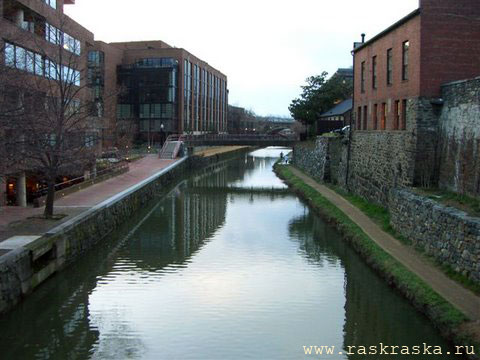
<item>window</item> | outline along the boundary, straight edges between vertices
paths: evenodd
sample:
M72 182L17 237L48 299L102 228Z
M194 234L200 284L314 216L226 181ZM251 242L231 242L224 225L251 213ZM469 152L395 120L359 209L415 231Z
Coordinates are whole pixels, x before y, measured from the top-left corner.
M361 63L361 92L364 93L365 91L365 61Z
M88 54L88 61L89 65L97 66L101 65L104 61L104 53L100 51L89 51Z
M364 106L363 111L363 130L367 130L368 108L367 106Z
M409 60L409 41L405 41L402 45L402 80L408 80L409 78L408 70Z
M69 51L77 55L81 55L81 45L80 41L66 33L64 33L52 25L46 22L45 27L45 39L51 43L57 45L62 45L64 49Z
M402 102L401 118L402 120L400 125L400 129L402 130L406 130L407 114L407 101L405 98Z
M372 59L372 88L375 89L377 88L377 56L374 56Z
M44 0L45 3L54 9L58 8L57 7L56 1L58 0Z
M359 105L357 112L357 130L361 130L362 111L362 107L360 106Z
M16 47L15 51L16 63L16 68L21 70L25 70L26 68L26 51L24 48L17 46Z
M392 85L393 80L392 76L393 66L393 58L392 49L388 49L387 52L387 85Z
M373 117L373 129L376 130L378 129L378 104L374 104Z
M140 118L149 118L150 116L150 104L140 104Z
M35 56L33 52L27 50L26 53L26 70L30 73L34 73L34 62Z
M15 67L15 47L13 44L7 43L5 45L5 64L10 67Z
M396 101L395 102L395 106L394 123L394 130L398 130L399 129L400 115L400 101L398 100Z
M130 104L118 104L117 107L117 118L131 118L132 116L132 105Z
M44 75L44 64L42 56L39 54L35 54L34 67L35 65L35 72L34 70L35 75L42 76Z
M382 103L381 123L381 130L385 130L386 129L386 125L387 109L386 103Z
M91 134L87 134L86 136L85 134L85 146L88 148L94 147L96 142L96 135Z

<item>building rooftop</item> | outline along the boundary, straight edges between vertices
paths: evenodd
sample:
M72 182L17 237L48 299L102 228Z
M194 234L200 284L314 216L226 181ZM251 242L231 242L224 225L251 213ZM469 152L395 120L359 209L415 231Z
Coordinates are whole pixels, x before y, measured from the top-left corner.
M364 43L355 43L355 47L353 51L356 53L357 52L367 46L371 44L380 38L386 35L410 20L420 14L421 12L420 7L390 26Z
M337 105L326 112L320 115L321 118L326 117L335 116L339 116L344 115L344 114L352 109L352 105L353 103L352 99L347 99L338 104Z

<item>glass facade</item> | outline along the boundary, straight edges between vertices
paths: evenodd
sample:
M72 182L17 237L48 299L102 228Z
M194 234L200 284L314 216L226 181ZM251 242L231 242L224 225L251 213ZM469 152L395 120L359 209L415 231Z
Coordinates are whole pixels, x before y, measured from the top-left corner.
M69 51L77 55L81 55L81 45L80 41L66 33L65 33L58 29L54 26L46 22L45 27L45 39L51 43L57 45L62 45L64 49Z
M53 61L39 54L14 44L6 43L5 46L4 57L5 63L7 66L15 68L19 70L26 71L32 74L45 77L56 80L61 79L66 82L80 86L80 71L77 70L64 65L60 66Z
M118 80L119 84L124 90L118 98L117 105L117 118L122 119L129 119L133 121L138 121L138 126L140 133L153 133L162 131L172 133L178 131L177 126L178 84L178 62L172 58L149 58L138 60L134 65L120 66L118 69Z

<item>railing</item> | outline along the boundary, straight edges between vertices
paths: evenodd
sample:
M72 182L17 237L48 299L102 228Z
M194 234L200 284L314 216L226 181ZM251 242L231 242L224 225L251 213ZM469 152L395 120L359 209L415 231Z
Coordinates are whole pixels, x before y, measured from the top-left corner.
M90 186L108 179L115 175L117 175L128 171L129 167L128 163L124 163L110 167L92 174L88 177L84 176L78 177L55 185L55 199L57 199ZM34 206L37 207L44 205L48 188L44 188L33 194L34 200Z

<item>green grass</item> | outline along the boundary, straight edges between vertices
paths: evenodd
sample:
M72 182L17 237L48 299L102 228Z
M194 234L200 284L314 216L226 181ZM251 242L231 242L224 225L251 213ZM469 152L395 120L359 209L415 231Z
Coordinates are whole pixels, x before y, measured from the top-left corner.
M435 188L418 188L413 190L417 191L416 192L429 198L445 205L452 206L460 209L466 212L471 216L480 217L480 199L473 198L467 195L460 194L446 190Z
M463 314L440 296L427 284L415 274L411 272L395 259L381 248L370 238L349 217L315 190L293 174L289 167L276 165L275 172L282 178L317 211L328 221L334 224L360 255L389 282L394 284L415 306L425 312L433 322L443 330L449 332L455 329L467 320ZM379 207L366 205L363 200L355 198L355 203L362 207L379 221L384 222L388 219L388 215Z
M351 194L339 187L334 185L328 184L328 187L346 199L358 208L365 214L381 227L384 231L388 233L398 240L406 245L411 246L413 241L399 234L390 224L390 215L387 209L378 205L373 204L358 196ZM423 248L415 247L415 249L424 255L431 263L439 268L450 278L480 296L480 285L467 277L457 272L450 267L442 264L435 259L434 257L426 255Z
M382 228L382 230L388 233L394 237L398 240L407 245L411 245L413 243L408 239L399 234L391 225L390 220L390 215L389 210L385 208L367 201L360 196L354 195L339 187L331 184L327 184L328 187L346 199L358 208L378 225Z

